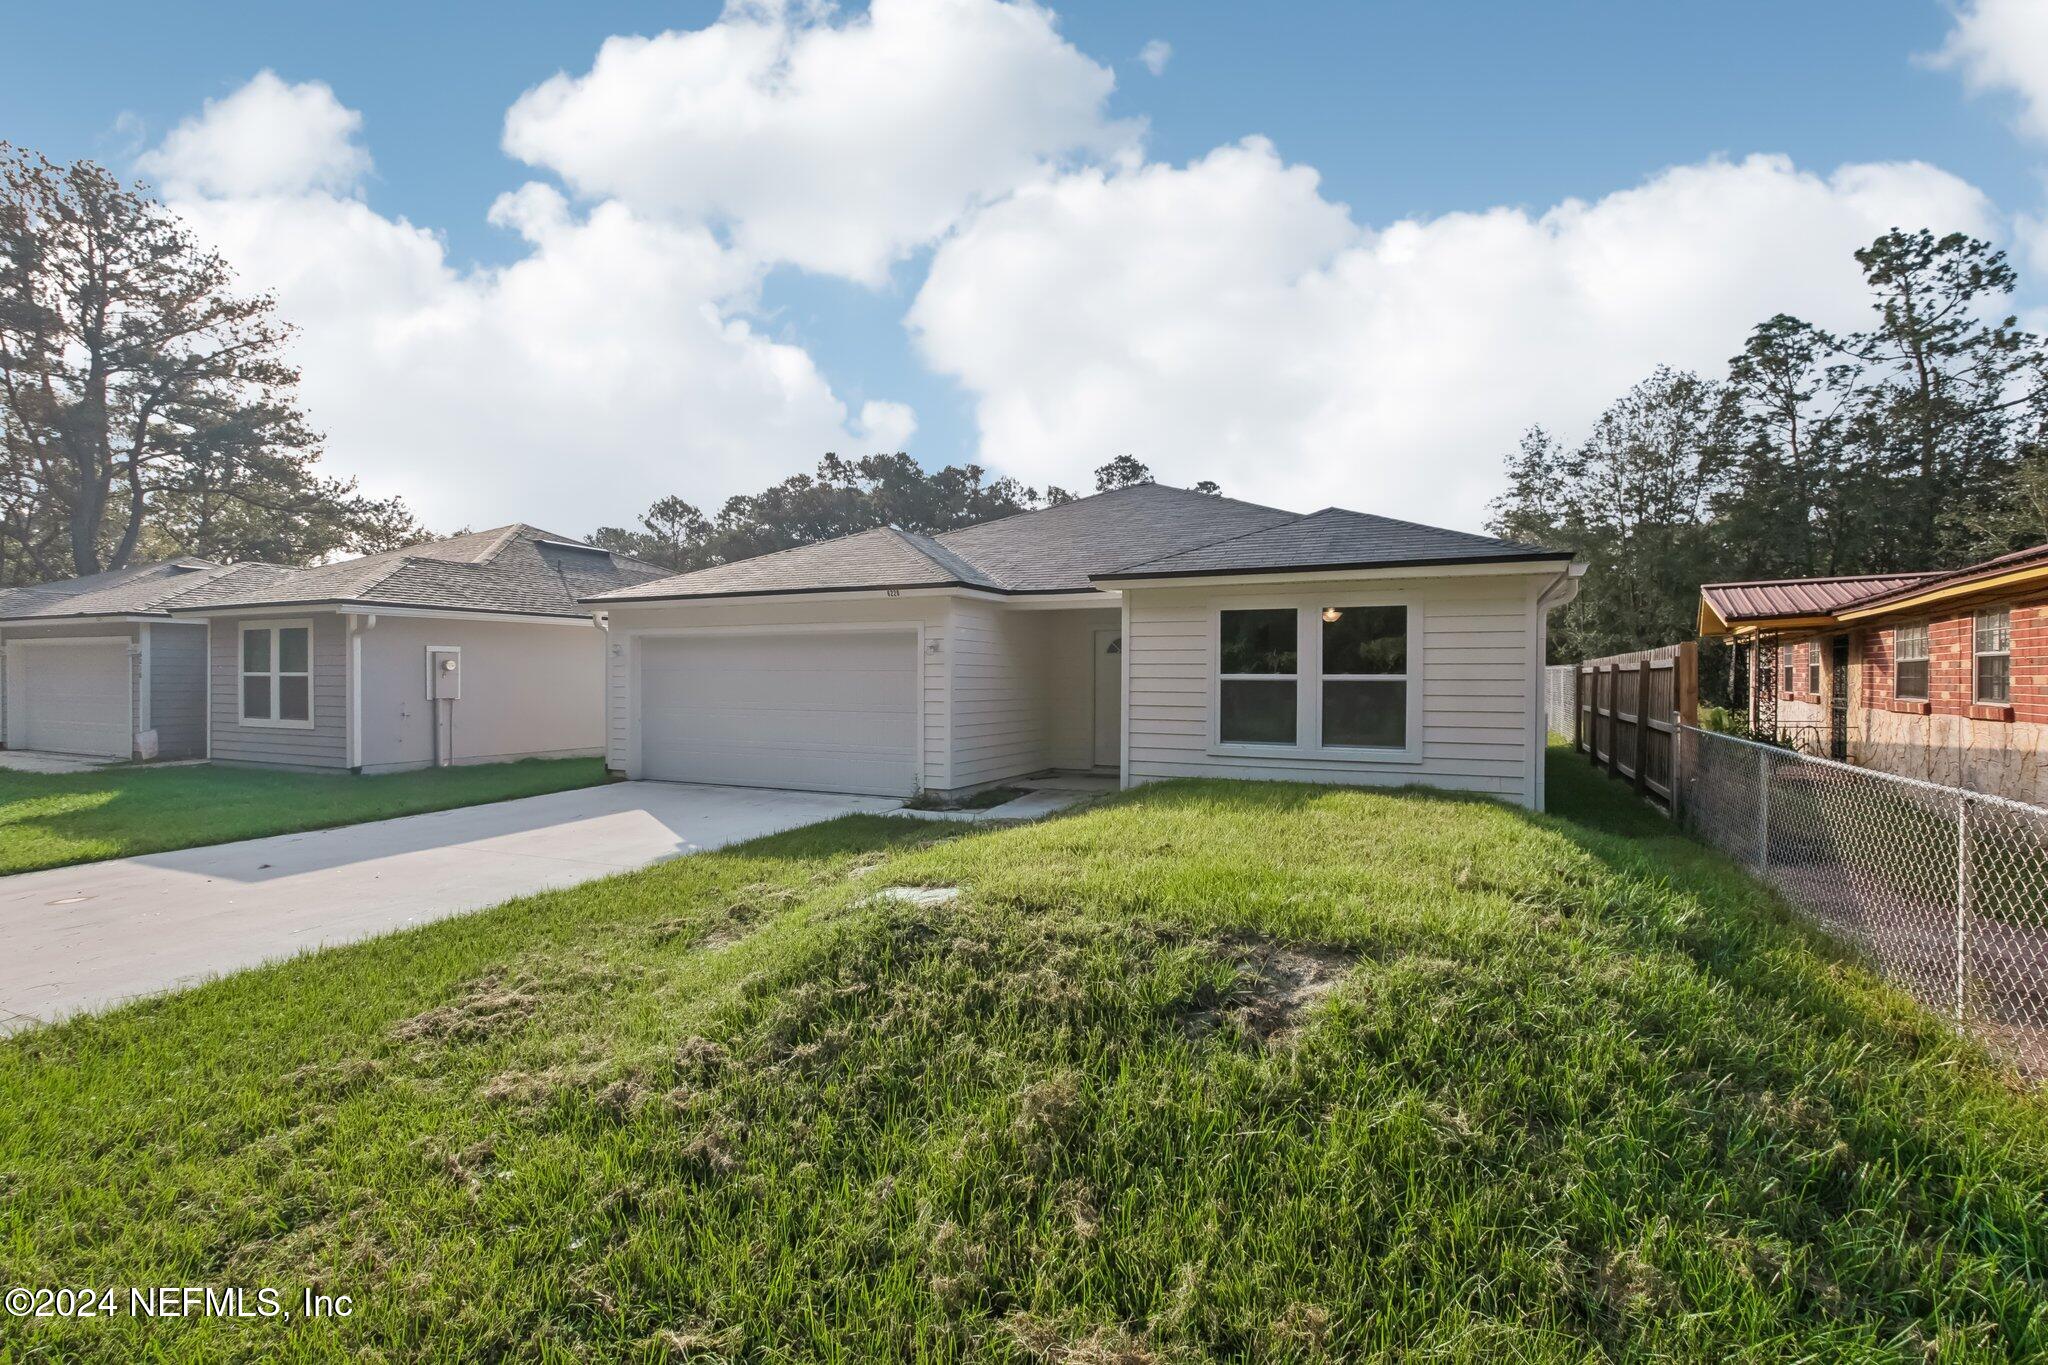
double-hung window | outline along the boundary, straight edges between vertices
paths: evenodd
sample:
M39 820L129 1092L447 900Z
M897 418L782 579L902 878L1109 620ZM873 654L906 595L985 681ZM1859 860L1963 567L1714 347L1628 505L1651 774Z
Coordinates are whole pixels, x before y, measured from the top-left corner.
M1222 611L1220 623L1218 739L1227 744L1293 745L1297 743L1299 664L1298 612L1294 608Z
M1818 698L1821 691L1821 645L1817 640L1805 643L1807 676L1807 694Z
M1325 607L1318 613L1321 632L1321 742L1325 747L1403 749L1407 746L1408 678L1408 608L1402 604L1360 607Z
M1974 698L1978 703L2002 705L2010 703L2010 612L2006 608L1975 613L1973 634Z
M310 676L310 622L246 623L241 629L240 714L242 722L249 725L311 728L313 721Z
M1783 661L1783 694L1789 697L1798 693L1797 676L1798 646L1782 645L1781 650Z
M1926 623L1897 627L1893 632L1894 654L1893 697L1903 700L1927 700L1929 696L1929 631Z
M1414 608L1406 603L1349 605L1337 603L1219 609L1214 741L1219 745L1288 748L1306 756L1357 761L1414 761L1419 725L1419 641L1410 634Z

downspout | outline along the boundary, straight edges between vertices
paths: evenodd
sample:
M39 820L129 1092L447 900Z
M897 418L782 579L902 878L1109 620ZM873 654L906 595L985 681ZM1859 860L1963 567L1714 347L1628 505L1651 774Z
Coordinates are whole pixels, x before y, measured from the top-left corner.
M608 777L612 774L610 740L612 731L611 722L612 688L612 642L610 638L608 611L600 610L591 613L591 619L603 636L599 697L601 759Z
M1547 621L1551 611L1570 602L1578 595L1581 578L1588 568L1584 562L1573 561L1537 596L1534 604L1535 624L1533 635L1532 718L1531 722L1532 790L1531 809L1541 813L1546 807L1547 697Z

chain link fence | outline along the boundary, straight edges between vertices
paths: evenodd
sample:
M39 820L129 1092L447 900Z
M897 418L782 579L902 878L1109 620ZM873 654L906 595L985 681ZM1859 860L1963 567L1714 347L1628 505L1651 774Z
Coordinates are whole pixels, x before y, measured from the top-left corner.
M1750 868L1821 929L1851 944L1924 1003L1973 1032L2035 1079L2048 1078L2048 809L1878 772L1687 726L1679 731L1686 780L1678 810L1688 830Z
M1568 739L1574 735L1578 705L1577 677L1579 669L1576 664L1546 665L1545 672L1545 712L1549 734Z

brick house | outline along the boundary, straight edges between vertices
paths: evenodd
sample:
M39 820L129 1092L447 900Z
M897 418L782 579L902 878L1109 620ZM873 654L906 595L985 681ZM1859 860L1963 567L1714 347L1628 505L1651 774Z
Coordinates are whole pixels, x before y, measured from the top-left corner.
M1703 585L1699 621L1701 636L1729 638L1734 645L1736 691L1753 730L1773 735L1804 751L1927 780L2048 806L2048 544L1952 571Z

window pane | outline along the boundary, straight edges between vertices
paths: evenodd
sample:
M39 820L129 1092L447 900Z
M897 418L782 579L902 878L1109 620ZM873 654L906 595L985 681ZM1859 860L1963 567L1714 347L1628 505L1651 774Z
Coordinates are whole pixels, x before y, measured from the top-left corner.
M1925 658L1917 660L1900 660L1896 667L1895 696L1903 699L1926 700L1928 696L1929 663Z
M242 667L244 672L268 672L270 665L270 633L266 630L244 631L242 638Z
M2003 653L2009 649L2010 635L2010 617L2008 611L2001 610L1979 613L1975 620L1975 650L1980 653L1989 652Z
M245 677L242 681L243 692L242 715L244 719L266 720L271 719L270 702L270 678L266 675Z
M1979 702L2002 704L2009 702L2009 679L2010 655L1980 655L1976 661L1976 673L1977 681L1976 698Z
M279 680L279 719L285 720L304 721L310 718L309 701L309 676L281 676Z
M1296 742L1296 684L1292 682L1226 681L1221 683L1220 739L1229 743L1255 743L1292 744Z
M281 629L278 633L278 671L288 673L303 673L309 671L308 665L309 631L303 627Z
M1297 613L1292 609L1227 611L1221 612L1221 671L1225 674L1291 674L1296 672L1297 648Z
M1404 747L1407 683L1398 681L1326 681L1323 685L1323 741L1324 745L1395 748Z
M1323 674L1406 674L1407 609L1399 605L1341 609L1338 621L1323 621Z

